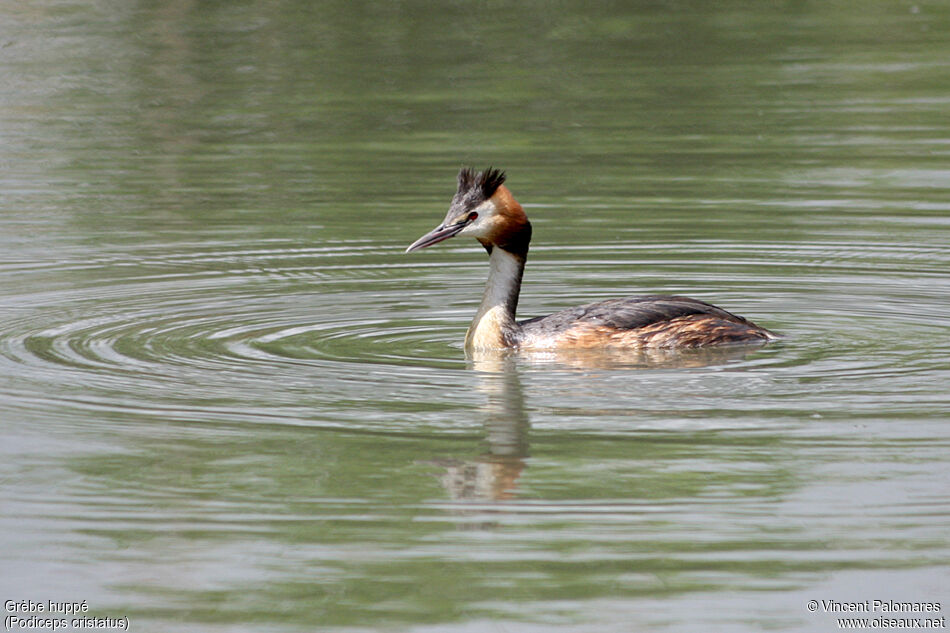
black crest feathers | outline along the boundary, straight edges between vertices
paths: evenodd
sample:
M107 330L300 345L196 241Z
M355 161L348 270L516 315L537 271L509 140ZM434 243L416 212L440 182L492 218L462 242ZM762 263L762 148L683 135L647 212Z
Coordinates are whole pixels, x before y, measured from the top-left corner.
M505 182L506 176L503 171L490 167L480 172L476 171L475 169L466 167L461 169L458 175L458 195L464 196L471 193L476 193L485 199L491 198L500 186Z

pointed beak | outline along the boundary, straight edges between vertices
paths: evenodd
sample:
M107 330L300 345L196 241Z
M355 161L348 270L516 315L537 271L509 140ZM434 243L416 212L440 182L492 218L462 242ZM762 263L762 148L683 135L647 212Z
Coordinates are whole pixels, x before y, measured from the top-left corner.
M427 247L448 239L454 236L464 229L474 218L470 216L467 220L446 226L443 224L424 235L411 244L405 251L407 253Z

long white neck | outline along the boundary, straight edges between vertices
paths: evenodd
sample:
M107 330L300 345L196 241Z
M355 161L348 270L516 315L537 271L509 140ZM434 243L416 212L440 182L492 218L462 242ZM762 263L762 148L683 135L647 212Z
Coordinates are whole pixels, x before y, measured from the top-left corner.
M465 347L469 349L495 349L516 346L520 328L515 321L515 316L525 262L523 257L514 255L499 247L494 247L490 257L490 270L480 307L466 335Z

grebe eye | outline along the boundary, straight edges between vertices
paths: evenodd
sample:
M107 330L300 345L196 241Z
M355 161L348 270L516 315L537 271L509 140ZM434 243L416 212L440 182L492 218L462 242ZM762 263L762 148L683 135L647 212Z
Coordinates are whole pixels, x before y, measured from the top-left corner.
M468 221L473 221L478 218L478 213L474 212L471 212L468 217Z

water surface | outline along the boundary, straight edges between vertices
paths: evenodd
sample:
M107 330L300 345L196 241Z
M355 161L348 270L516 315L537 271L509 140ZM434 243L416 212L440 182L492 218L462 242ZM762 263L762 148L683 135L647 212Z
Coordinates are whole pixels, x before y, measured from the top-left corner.
M808 599L948 601L950 549L950 218L947 126L950 11L938 3L790 3L774 7L687 2L503 7L281 3L96 3L42 2L0 9L0 438L0 598L86 601L98 615L126 616L139 631L403 630L422 631L835 630L832 614L808 612ZM481 247L457 239L409 256L402 249L442 218L461 164L502 166L535 227L519 315L525 318L594 300L632 294L677 293L715 302L787 337L762 349L668 355L508 355L467 358L460 345L488 270Z

